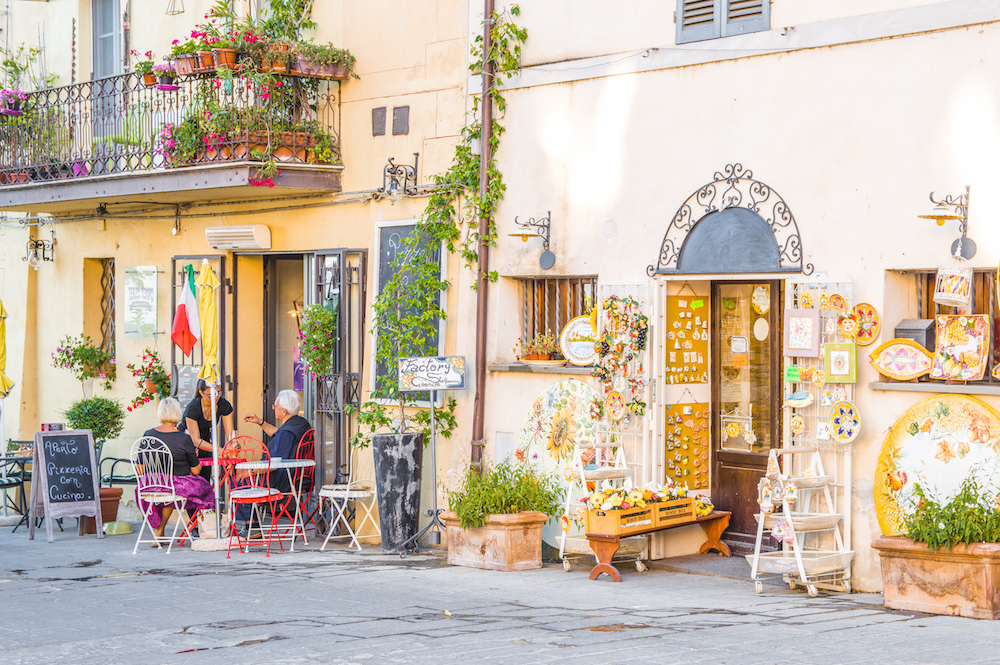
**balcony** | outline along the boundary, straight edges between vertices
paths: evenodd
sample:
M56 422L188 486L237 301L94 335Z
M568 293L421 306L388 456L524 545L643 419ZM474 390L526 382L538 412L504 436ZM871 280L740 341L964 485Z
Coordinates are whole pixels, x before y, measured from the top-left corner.
M104 203L119 211L144 207L150 203L180 205L197 202L304 196L340 191L339 84L328 80L282 78L270 91L233 70L225 76L185 76L169 84L145 85L142 76L132 73L29 93L17 109L0 109L0 210L64 215L92 211Z

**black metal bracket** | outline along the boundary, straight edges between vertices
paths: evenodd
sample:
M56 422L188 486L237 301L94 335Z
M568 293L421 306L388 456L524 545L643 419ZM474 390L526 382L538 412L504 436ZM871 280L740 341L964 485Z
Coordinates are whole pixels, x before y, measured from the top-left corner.
M419 161L419 153L414 153L414 165L395 165L393 156L388 159L388 163L383 170L383 185L378 191L379 195L394 200L405 195L414 196L417 192L417 169Z
M550 247L550 243L551 211L547 211L546 216L537 219L533 218L529 218L526 222L520 222L516 215L514 219L515 224L522 229L526 230L532 228L538 228L537 236L543 239L543 250L548 251Z

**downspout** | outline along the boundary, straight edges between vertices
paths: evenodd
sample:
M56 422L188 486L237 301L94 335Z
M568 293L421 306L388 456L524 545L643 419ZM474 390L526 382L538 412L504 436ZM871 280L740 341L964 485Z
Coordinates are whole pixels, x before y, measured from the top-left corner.
M486 343L489 272L490 214L481 212L479 223L479 255L477 281L476 352L476 382L471 449L471 466L477 470L482 468L484 440L485 384L486 374ZM480 145L480 171L479 194L481 200L487 196L489 185L489 167L491 160L491 138L493 107L491 91L494 73L494 63L491 54L491 33L493 25L494 0L484 0L482 94L481 103L482 115Z

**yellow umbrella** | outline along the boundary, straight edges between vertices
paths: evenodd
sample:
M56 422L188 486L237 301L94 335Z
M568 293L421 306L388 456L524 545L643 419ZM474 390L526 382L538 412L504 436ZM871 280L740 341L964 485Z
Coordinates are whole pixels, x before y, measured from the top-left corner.
M3 306L2 301L0 301L0 398L6 397L13 386L13 381L5 374L6 362L6 341L5 332L6 324L5 322L7 314Z
M201 343L205 362L198 376L211 386L211 409L213 464L213 484L215 497L216 519L216 537L220 537L218 458L218 428L216 406L216 386L219 378L218 361L219 331L217 309L216 290L220 284L207 259L204 259L197 279L199 312L201 328Z

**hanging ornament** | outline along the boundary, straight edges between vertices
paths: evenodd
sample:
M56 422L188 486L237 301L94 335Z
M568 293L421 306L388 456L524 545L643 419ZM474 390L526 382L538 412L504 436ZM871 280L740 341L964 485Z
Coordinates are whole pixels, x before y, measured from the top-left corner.
M184 13L185 9L184 7L183 0L169 0L166 12L167 15L178 15Z

